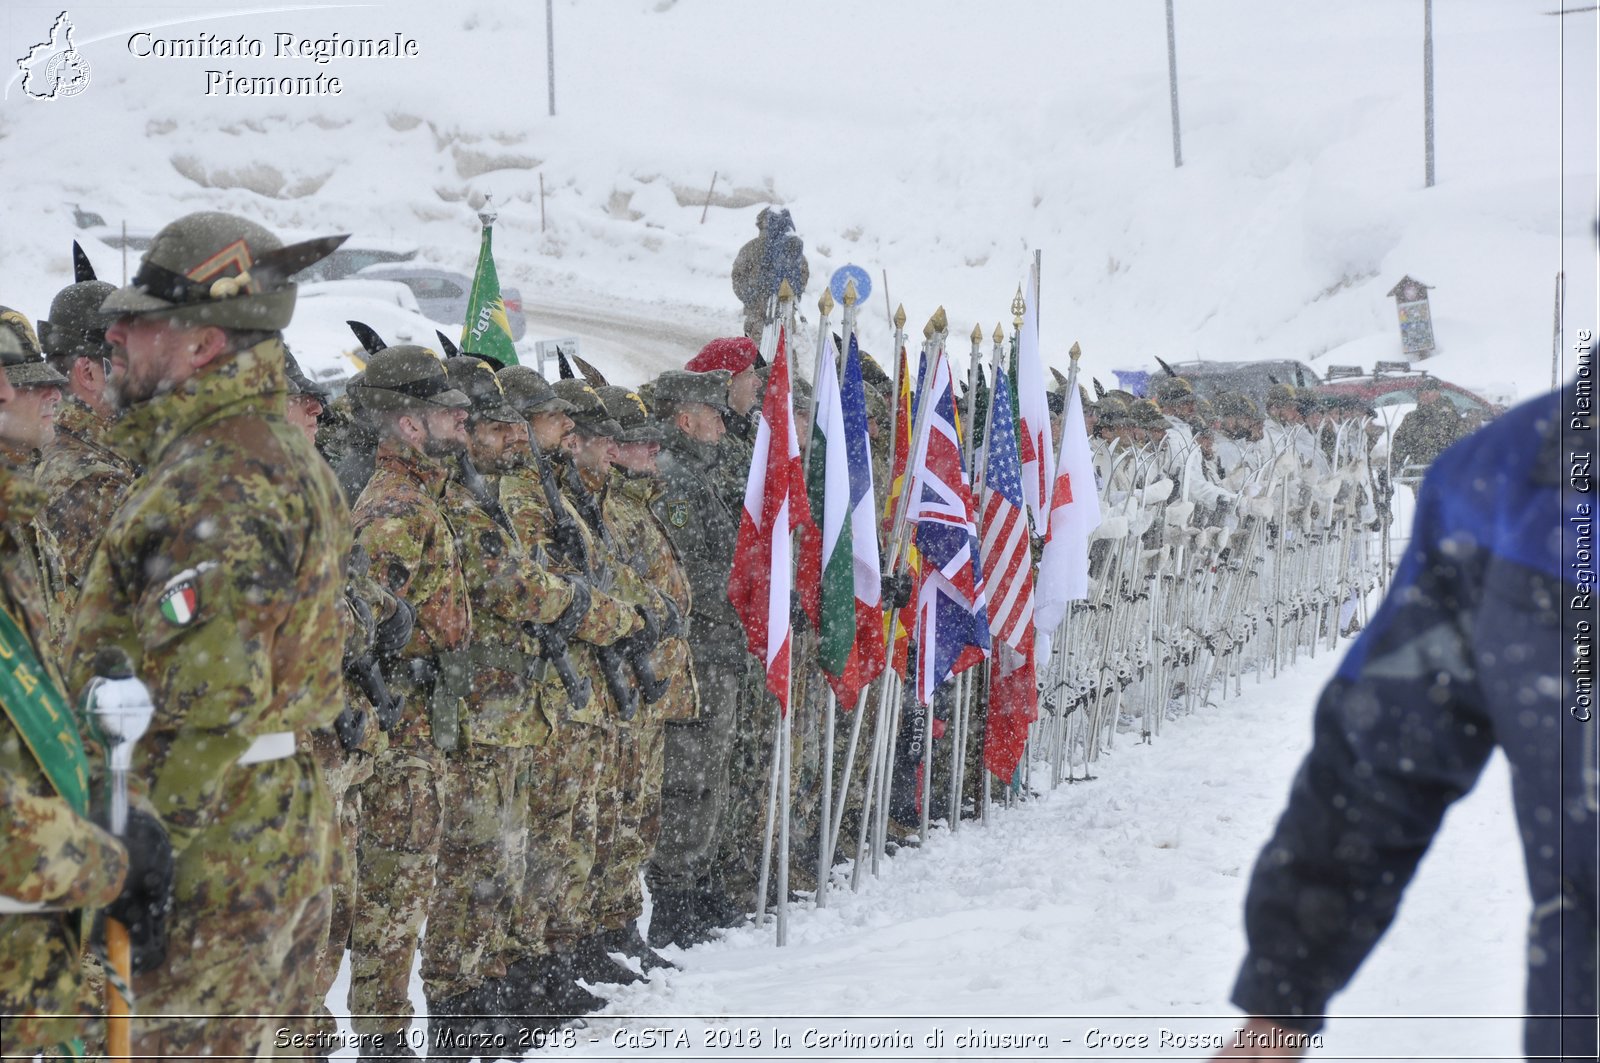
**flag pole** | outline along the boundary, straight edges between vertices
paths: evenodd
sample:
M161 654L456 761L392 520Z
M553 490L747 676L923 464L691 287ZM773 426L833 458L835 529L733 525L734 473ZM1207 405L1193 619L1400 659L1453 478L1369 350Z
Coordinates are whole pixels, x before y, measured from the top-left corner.
M783 948L787 943L789 880L790 876L789 853L792 792L791 766L793 669L793 634L792 630L786 651L790 658L786 684L787 689L781 723L780 814L778 864L776 945ZM779 290L779 316L790 334L795 334L796 296L785 278ZM793 419L794 373L793 362L785 360L789 379L790 432L794 430ZM791 557L795 557L792 534L788 529L782 529L782 533L791 535ZM792 599L794 584L791 576L790 594ZM813 403L812 418L816 414Z

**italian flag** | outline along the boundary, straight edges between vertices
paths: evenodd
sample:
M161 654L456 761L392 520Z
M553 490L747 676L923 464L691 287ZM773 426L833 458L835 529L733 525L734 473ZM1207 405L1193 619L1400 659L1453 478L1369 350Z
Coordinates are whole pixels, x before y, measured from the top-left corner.
M762 661L766 674L766 688L779 699L781 713L788 713L791 657L790 607L792 570L791 537L793 531L810 525L803 468L793 420L784 330L780 326L754 447L727 596L745 628L749 651Z
M815 526L802 534L799 572L804 606L819 634L819 663L842 708L853 709L861 688L881 671L885 660L881 586L864 394L857 346L853 334L842 385L835 368L839 352L831 336L815 387L815 405L807 486Z

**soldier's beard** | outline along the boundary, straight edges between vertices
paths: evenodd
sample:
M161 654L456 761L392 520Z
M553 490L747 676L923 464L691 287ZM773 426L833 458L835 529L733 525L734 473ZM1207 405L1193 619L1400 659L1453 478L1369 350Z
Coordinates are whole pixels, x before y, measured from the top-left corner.
M436 459L451 458L466 452L468 448L466 443L459 438L437 436L429 433L422 443L422 450L425 455Z

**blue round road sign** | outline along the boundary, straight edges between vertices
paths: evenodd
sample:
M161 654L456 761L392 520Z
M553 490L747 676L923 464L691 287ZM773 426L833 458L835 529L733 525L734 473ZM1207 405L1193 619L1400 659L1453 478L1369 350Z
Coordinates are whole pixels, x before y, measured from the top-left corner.
M830 278L829 289L835 301L842 304L846 287L850 280L854 280L859 304L865 303L872 291L872 284L869 276L863 268L852 264L848 264L836 270Z

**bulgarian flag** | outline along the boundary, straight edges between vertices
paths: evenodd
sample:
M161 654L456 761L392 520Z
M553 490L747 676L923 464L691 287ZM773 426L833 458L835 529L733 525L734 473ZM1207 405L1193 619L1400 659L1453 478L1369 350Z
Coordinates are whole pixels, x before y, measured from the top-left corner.
M483 226L479 257L470 293L460 346L462 351L491 361L502 367L519 364L492 254L492 225L486 222Z
M852 710L861 689L883 669L884 657L880 577L864 394L858 345L852 334L843 389L835 369L838 351L832 337L826 339L828 350L815 385L815 407L807 485L814 525L802 531L799 573L803 603L819 634L819 663L841 706Z
M787 714L790 689L791 648L790 611L792 570L791 533L811 524L805 488L805 476L794 426L784 332L781 325L756 435L727 596L744 627L750 652L763 662L767 689L779 699L781 712Z

